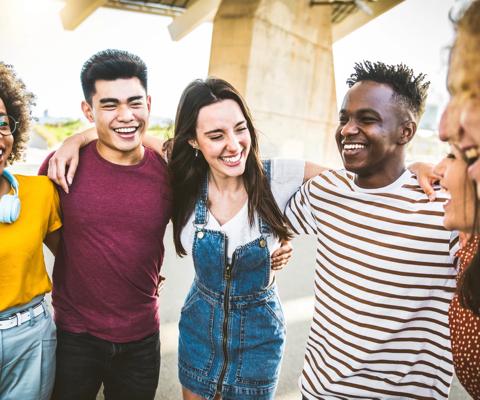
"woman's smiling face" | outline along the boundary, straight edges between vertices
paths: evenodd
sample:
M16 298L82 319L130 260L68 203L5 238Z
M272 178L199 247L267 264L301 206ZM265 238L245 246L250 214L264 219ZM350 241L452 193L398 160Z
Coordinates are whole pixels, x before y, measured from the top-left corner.
M0 174L2 174L13 147L14 141L14 137L12 134L8 134L10 131L7 126L9 123L8 113L7 112L6 107L2 99L0 97L0 129L2 134L0 134Z
M465 159L464 151L457 145L451 145L451 152L434 168L441 177L440 183L443 189L450 195L450 199L444 205L445 214L444 215L444 225L447 230L457 230L469 233L473 231L474 225L476 202L475 188L473 182L468 176L467 171L468 165Z
M251 144L251 138L246 119L239 105L234 100L226 99L201 108L197 118L196 135L196 139L188 141L193 147L198 149L203 155L209 166L211 172L215 177L224 178L233 177L237 178L244 174L247 157L249 155Z

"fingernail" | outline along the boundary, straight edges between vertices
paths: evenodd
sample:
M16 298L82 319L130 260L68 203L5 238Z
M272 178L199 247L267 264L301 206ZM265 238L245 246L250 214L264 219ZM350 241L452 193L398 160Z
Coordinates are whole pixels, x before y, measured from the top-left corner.
M435 199L435 194L430 194L428 197L430 202L433 202Z
M72 183L72 178L71 177L67 177L67 181L70 186Z

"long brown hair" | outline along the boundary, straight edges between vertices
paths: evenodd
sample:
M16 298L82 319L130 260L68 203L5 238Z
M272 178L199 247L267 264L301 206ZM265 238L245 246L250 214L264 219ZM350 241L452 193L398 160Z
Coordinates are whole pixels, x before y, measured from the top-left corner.
M461 306L470 310L476 315L480 317L480 248L477 247L476 252L471 262L461 275L458 283L457 292Z
M463 307L471 310L475 315L480 316L480 247L477 243L474 256L469 264L462 273L459 278L457 286L457 292L460 304ZM478 213L479 204L477 198L477 186L475 182L468 179L464 184L473 186L473 193L475 204L474 218L473 222L472 235L478 235L479 232Z
M177 110L174 134L174 142L169 167L172 185L174 210L172 215L174 241L177 254L182 256L187 254L180 241L181 232L188 220L194 209L196 199L200 192L202 183L209 171L209 166L200 151L197 156L188 141L196 138L196 130L197 120L200 110L204 107L227 99L235 101L240 107L245 118L251 137L251 148L247 157L243 180L248 197L248 207L249 223L253 224L255 211L270 226L275 236L281 239L290 239L291 235L285 218L279 209L272 194L269 183L263 171L262 163L259 156L259 147L257 133L253 125L251 114L244 100L235 88L223 79L209 78L205 80L195 80L188 85L182 94Z

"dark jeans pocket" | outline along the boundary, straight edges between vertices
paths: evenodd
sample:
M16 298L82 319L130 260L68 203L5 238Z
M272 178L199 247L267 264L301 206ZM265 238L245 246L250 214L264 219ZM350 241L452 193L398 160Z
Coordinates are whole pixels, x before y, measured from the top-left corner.
M246 308L241 311L240 344L239 366L237 372L237 382L241 384L256 385L271 385L277 382L280 369L280 365L284 350L285 338L286 333L280 306L274 298L271 300L251 308ZM279 315L274 311L278 309Z
M54 390L52 400L62 400L66 399L77 400L94 400L101 385L103 366L105 364L103 346L92 337L85 333L73 333L57 329L56 372Z
M179 347L178 351L179 363L182 367L205 376L209 374L213 362L214 354L213 325L214 327L214 306L205 299L200 293L196 292L192 297L188 298L185 305L182 310L179 323Z
M121 400L126 399L150 400L154 398L158 384L160 369L160 345L158 332L141 340L120 345L122 349L121 353L111 360L111 366L105 375L104 383L106 399L116 399Z

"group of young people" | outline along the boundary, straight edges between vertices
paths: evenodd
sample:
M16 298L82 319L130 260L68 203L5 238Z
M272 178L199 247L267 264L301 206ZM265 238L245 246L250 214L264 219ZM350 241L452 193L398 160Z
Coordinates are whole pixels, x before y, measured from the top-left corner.
M447 196L436 187L425 192L418 181L431 175L425 166L405 167L405 148L414 135L426 101L428 82L406 66L367 62L356 64L340 109L336 140L345 170L329 170L312 163L295 160L261 160L254 120L238 91L224 79L195 80L184 90L177 111L173 144L167 153L162 141L146 136L150 107L146 66L140 58L126 51L106 50L93 55L83 66L80 77L85 98L81 109L96 128L73 136L40 167L40 174L50 176L58 185L57 190L47 177L12 176L5 167L20 157L26 141L33 97L7 64L0 64L0 327L1 342L0 397L6 399L95 399L102 383L106 399L153 399L157 390L160 362L158 295L166 224L172 219L174 244L178 256L191 255L196 275L180 314L178 367L183 399L274 399L285 342L285 322L275 283L275 271L282 268L290 258L292 234L316 234L315 306L299 386L303 399L447 399L454 367L461 383L474 398L480 398L480 263L478 254L476 178L480 183L479 130L480 65L477 54L480 41L480 0L474 0L456 24L457 36L451 53L448 82L452 98L441 120L440 139L452 143L452 152L434 169ZM46 243L55 255L52 298L55 325L43 298L52 288L43 262L42 243Z

